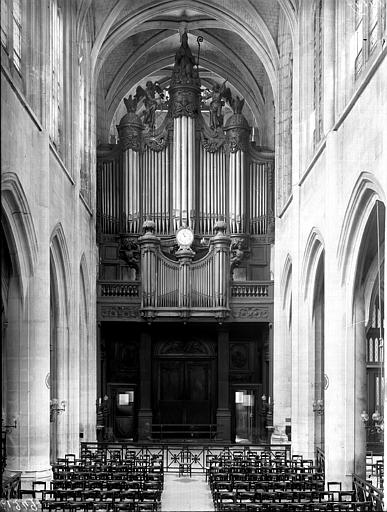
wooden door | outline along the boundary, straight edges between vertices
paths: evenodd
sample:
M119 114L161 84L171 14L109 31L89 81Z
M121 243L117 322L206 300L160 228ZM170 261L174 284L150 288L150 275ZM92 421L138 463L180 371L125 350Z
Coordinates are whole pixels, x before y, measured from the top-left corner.
M159 397L158 404L158 410L159 422L163 424L208 424L213 422L211 411L212 380L211 361L206 360L190 361L179 359L172 360L162 360L158 362L159 386L158 393Z
M133 439L135 435L135 411L136 391L134 386L128 385L117 385L109 384L109 391L111 398L111 403L112 425L114 438L118 440L123 439Z

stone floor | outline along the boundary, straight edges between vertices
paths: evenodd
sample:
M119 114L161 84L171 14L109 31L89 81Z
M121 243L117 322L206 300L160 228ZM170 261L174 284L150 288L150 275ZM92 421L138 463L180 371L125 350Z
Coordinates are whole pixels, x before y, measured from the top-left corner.
M179 477L178 474L164 473L164 488L161 500L161 512L176 512L193 511L197 512L201 511L210 512L214 510L211 494L208 484L206 483L204 474L194 474L190 477L186 476Z

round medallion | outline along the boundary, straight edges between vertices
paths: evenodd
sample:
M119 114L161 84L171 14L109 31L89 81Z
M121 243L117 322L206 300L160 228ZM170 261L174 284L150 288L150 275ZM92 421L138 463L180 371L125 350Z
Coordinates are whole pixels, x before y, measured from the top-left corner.
M328 374L324 374L323 380L324 382L324 390L326 390L329 386L329 379L327 375Z
M192 244L192 243L194 239L194 235L192 230L188 227L182 227L177 231L176 236L177 243L181 246L188 247Z
M50 373L47 373L46 377L45 378L45 383L47 388L50 389Z

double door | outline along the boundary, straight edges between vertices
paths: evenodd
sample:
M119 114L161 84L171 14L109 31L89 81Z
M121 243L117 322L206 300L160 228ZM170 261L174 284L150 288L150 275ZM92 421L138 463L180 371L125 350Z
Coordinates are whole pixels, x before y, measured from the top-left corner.
M212 365L212 360L189 360L182 358L175 358L156 361L156 377L154 397L157 397L154 404L157 421L162 424L209 424L214 422L216 406L213 402L215 398Z

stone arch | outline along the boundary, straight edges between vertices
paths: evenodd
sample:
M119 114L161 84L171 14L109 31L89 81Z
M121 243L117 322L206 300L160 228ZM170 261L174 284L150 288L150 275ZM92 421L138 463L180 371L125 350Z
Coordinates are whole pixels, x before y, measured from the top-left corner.
M338 244L337 253L338 263L341 276L341 284L349 280L354 278L358 255L363 233L370 214L378 198L385 204L385 194L381 185L372 173L364 171L358 177L354 187L346 209Z
M274 330L273 353L273 370L274 420L274 424L284 429L288 428L288 434L291 428L289 421L292 415L292 307L292 260L290 254L287 254L283 265L279 287L279 299L275 310L276 326Z
M282 272L281 281L281 299L282 307L284 310L289 299L289 295L291 295L292 269L292 260L289 253L286 257Z
M324 420L323 411L325 395L324 388L324 335L325 305L324 282L324 261L325 257L323 237L317 227L313 227L308 237L305 248L301 272L301 295L304 301L305 314L304 335L309 342L306 350L307 358L306 366L308 373L308 379L311 385L307 397L307 402L314 406L308 415L308 429L311 435L309 439L311 452L317 448L324 448Z
M22 297L25 298L27 289L28 278L33 274L34 268L37 260L38 250L38 243L34 223L28 201L18 177L14 172L7 172L2 175L1 185L2 189L2 210L3 214L2 221L5 236L8 246L14 271L18 278Z
M304 300L309 296L313 297L315 285L316 285L316 273L319 262L324 250L324 245L323 238L320 232L317 228L313 228L308 237L304 254L302 266L301 288ZM310 304L314 304L312 300Z
M68 411L70 390L69 374L70 362L70 306L71 276L69 255L65 236L62 224L58 223L53 230L50 239L50 302L51 310L50 319L51 323L50 330L50 345L51 349L50 372L50 400L57 400L60 404L63 400L66 404L66 410L63 414L52 415L50 425L51 459L54 460L58 457L63 457L69 445L69 415Z
M367 447L367 432L361 419L361 414L367 407L369 393L367 389L368 382L366 359L366 326L368 319L369 309L375 282L379 272L376 257L376 242L377 210L382 216L383 225L380 232L382 236L380 240L381 266L384 261L385 243L384 239L385 205L385 193L382 186L371 172L363 171L357 177L345 211L337 248L337 256L340 281L346 292L346 301L345 308L347 320L346 331L346 345L348 372L347 387L355 390L349 425L349 429L354 439L354 472L365 478L365 458Z
M246 13L247 17L257 25L256 33L263 34L263 41L257 38L253 29L247 21L243 22L238 13L218 9L205 3L201 0L195 4L195 8L210 16L217 18L224 23L224 28L237 32L243 37L260 59L265 67L272 87L275 100L277 92L276 71L278 67L278 55L275 43L270 33L263 20L256 12L249 9ZM94 72L96 78L98 76L102 63L112 49L114 45L118 43L130 32L131 28L145 22L150 16L154 16L163 12L171 6L175 8L183 7L187 5L186 0L174 0L173 3L169 0L160 0L150 7L148 6L142 6L130 19L125 21L119 25L115 31L106 37L115 19L124 6L124 2L120 0L116 5L107 19L96 40L92 52L92 59Z
M88 305L88 297L90 297L90 289L88 269L85 254L82 254L80 262L79 289L79 330L78 334L79 344L79 366L82 370L79 375L79 430L83 435L84 440L89 440L93 439L92 424L92 411L89 404L94 403L88 399L91 387L89 382L93 377L94 366L91 360L92 355L90 329L90 311Z

